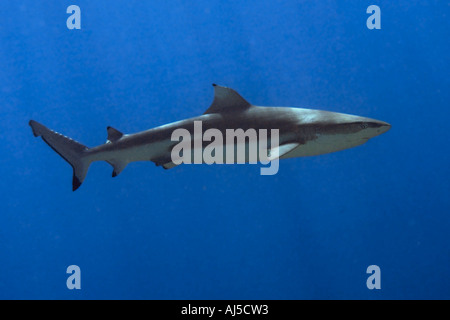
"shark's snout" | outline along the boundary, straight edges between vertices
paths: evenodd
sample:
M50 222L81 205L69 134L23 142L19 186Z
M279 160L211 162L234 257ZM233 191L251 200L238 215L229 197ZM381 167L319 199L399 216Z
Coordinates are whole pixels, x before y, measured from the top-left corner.
M391 126L389 123L383 121L377 120L372 120L371 123L372 127L374 128L377 135L382 134L390 130Z
M388 131L391 127L392 126L388 123L383 121L371 119L368 119L362 123L363 127L365 127L361 132L363 136L362 138L367 140L382 134Z

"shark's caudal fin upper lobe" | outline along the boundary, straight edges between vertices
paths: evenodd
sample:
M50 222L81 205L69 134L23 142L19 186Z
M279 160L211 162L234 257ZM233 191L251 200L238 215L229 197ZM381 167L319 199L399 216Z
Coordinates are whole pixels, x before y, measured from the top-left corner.
M44 141L73 167L73 192L81 185L86 175L91 162L88 158L87 155L88 148L80 143L75 141L68 137L49 129L43 125L33 120L28 121L32 129L34 136L37 137L41 136Z

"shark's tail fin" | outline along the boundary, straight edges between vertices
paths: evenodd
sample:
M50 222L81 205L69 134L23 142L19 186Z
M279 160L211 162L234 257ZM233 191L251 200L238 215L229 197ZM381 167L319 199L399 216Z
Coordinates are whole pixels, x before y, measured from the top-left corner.
M73 191L75 191L82 183L87 173L91 161L88 159L87 154L88 148L80 143L49 129L43 125L31 119L29 123L35 137L41 136L44 141L73 167Z

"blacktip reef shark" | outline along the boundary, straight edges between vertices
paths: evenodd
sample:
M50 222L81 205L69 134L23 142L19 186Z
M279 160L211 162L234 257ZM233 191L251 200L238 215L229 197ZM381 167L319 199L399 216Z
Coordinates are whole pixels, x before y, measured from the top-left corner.
M29 122L35 137L40 137L55 151L73 167L73 192L82 184L92 161L107 161L113 168L112 177L117 176L130 162L139 161L151 161L167 170L177 165L172 161L171 150L178 142L171 139L172 133L179 128L185 129L192 133L194 129L194 122L201 121L203 130L214 128L219 130L224 134L227 129L279 129L279 143L275 154L279 159L319 155L347 149L364 144L368 140L389 130L391 126L385 122L364 117L333 112L301 108L283 107L266 107L253 105L247 101L233 89L213 84L214 88L214 98L212 104L202 115L168 124L133 134L125 134L111 127L107 127L107 140L105 144L90 148L72 139L54 131L33 120Z

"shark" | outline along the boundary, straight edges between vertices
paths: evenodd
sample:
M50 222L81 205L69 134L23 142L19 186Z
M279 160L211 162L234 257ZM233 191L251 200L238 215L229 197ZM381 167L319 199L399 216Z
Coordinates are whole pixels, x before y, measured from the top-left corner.
M320 155L352 148L366 143L370 139L386 132L392 127L389 123L375 119L342 113L320 110L294 107L268 106L257 106L250 103L233 89L214 84L214 98L208 109L201 115L167 124L132 134L125 134L111 126L107 126L107 139L105 143L95 147L90 148L33 120L28 121L35 137L40 137L57 153L73 167L72 190L77 190L85 179L89 166L96 161L105 161L113 167L112 177L117 177L129 163L137 161L151 161L165 169L170 169L177 166L180 162L174 161L171 151L178 142L172 138L173 132L178 129L183 129L190 133L194 133L194 124L201 122L203 131L210 129L215 129L225 134L226 130L233 129L278 130L278 142L276 146L268 146L268 152L275 154L277 159L282 159ZM201 144L200 148L204 149L205 145Z

